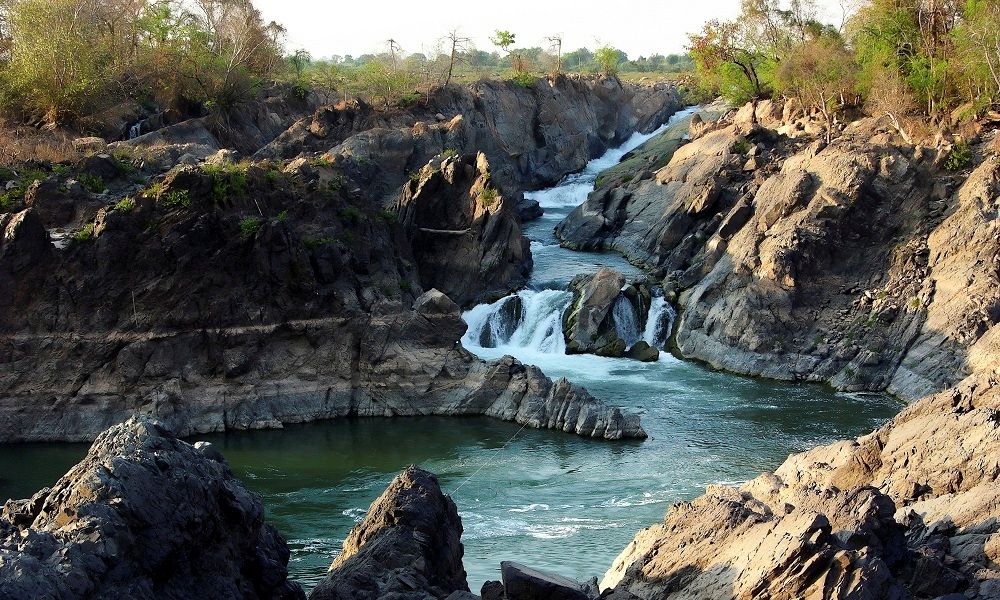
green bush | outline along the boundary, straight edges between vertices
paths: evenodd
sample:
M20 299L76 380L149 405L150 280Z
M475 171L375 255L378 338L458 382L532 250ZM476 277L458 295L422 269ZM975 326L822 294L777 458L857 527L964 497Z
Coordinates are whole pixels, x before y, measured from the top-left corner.
M966 142L964 140L956 142L943 162L944 169L951 171L956 171L964 169L971 162L972 156L972 150Z
M187 208L191 206L191 198L188 190L173 190L166 193L161 201L164 207L169 208Z
M479 195L479 202L485 206L492 206L497 200L498 194L495 188L488 187L484 187L481 191Z
M379 215L385 222L391 225L398 223L399 219L398 214L394 211L390 209L384 208L380 211Z
M340 210L340 220L346 224L357 224L362 220L363 214L360 209L352 205L350 205Z
M114 210L116 210L124 213L128 213L132 211L135 207L135 201L131 196L127 196L121 200L114 206Z
M730 153L742 155L746 155L750 150L750 145L749 141L744 138L740 138L732 143L729 149Z
M80 242L80 243L92 240L94 236L94 223L89 223L83 228L74 234L73 238L76 242Z
M57 164L53 164L51 168L53 173L63 176L69 175L72 171L71 167L67 165Z
M102 193L108 188L100 176L87 173L81 173L79 177L81 184L89 191L93 193Z
M259 218L253 217L248 217L241 220L239 225L242 239L247 239L257 234L262 229L262 222Z

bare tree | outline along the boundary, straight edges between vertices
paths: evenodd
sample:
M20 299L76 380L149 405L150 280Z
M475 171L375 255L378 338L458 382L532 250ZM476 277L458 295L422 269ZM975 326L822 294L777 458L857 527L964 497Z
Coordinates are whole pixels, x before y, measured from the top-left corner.
M561 61L562 33L547 36L546 40L549 41L552 46L556 48L556 69L555 74L557 75L561 73Z
M471 38L462 36L458 28L454 28L447 33L444 39L450 46L450 54L448 70L446 80L444 85L447 87L452 79L454 68L458 59L458 53L467 51L471 42Z

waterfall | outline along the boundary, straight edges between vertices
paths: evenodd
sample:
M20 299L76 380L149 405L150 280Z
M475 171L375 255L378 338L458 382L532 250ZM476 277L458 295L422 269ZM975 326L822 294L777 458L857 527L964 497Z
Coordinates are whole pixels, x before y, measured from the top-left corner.
M146 119L143 119L130 126L128 132L128 139L135 139L141 135L141 129L142 125L146 122Z
M612 316L618 337L626 342L626 348L630 348L642 338L640 328L639 318L634 307L629 299L622 293L620 293L612 309Z
M527 349L538 353L557 354L566 352L562 326L562 317L572 298L571 292L559 290L524 290L501 299L491 304L478 305L463 315L469 328L461 341L464 346L474 352L478 349L495 348Z
M666 345L671 333L676 313L672 306L662 295L656 296L652 298L650 309L642 336L642 339L652 346L662 350L666 350Z

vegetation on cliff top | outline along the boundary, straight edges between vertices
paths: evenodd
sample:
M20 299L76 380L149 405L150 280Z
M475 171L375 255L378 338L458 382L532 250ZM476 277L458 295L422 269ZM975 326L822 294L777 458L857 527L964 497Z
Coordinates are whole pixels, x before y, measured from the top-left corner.
M773 97L798 98L806 108L816 108L831 125L836 111L862 107L874 115L889 115L906 137L906 117L916 117L915 121L940 126L981 115L1000 103L1000 3L993 0L969 0L965 2L944 2L940 0L870 0L838 28L818 22L815 0L792 0L786 5L775 0L741 0L742 13L731 22L708 21L700 33L690 35L690 51L703 86L738 104L757 99Z

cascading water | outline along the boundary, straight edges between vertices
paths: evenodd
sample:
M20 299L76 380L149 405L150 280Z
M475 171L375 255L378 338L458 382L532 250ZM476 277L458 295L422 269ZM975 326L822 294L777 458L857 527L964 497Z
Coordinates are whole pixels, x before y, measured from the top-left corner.
M135 139L141 135L141 130L142 126L147 120L143 119L130 126L128 134L128 139Z
M523 290L514 295L503 298L491 304L479 305L463 315L468 325L467 333L462 339L463 346L477 354L496 356L498 352L520 355L524 352L535 354L565 354L565 343L562 326L562 317L572 298L572 293L561 290Z
M630 300L622 293L617 298L612 310L612 315L618 337L626 342L626 348L630 348L641 339L640 320L635 308Z
M641 338L651 346L665 351L671 333L676 316L676 312L672 305L661 295L654 295L652 299L644 330Z

